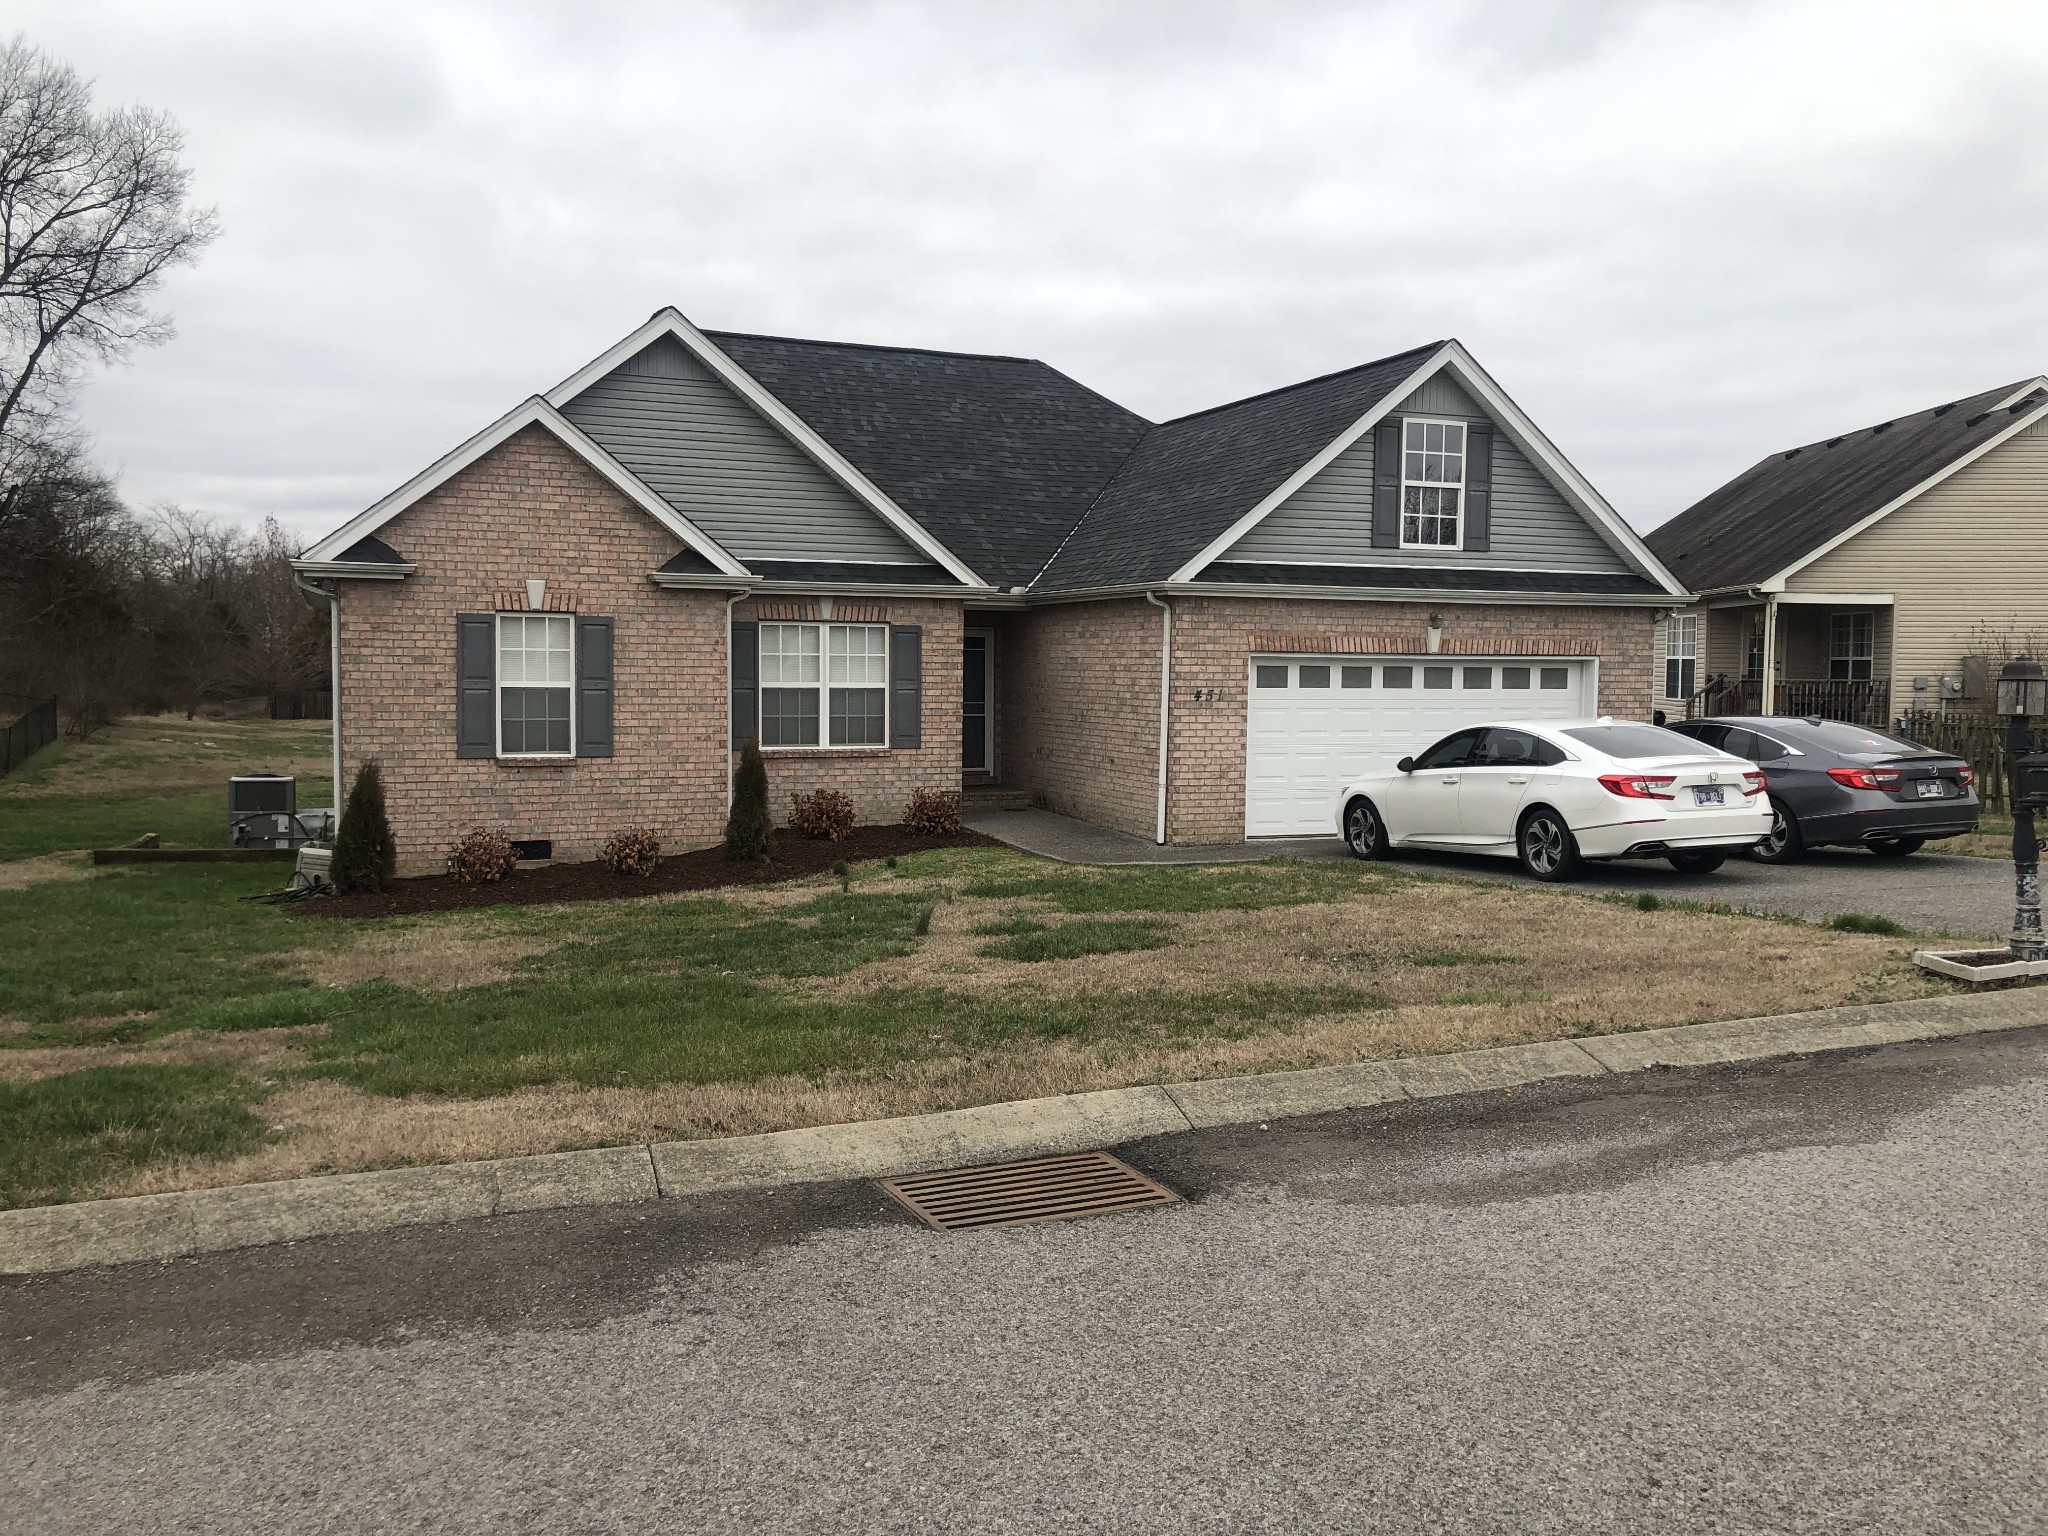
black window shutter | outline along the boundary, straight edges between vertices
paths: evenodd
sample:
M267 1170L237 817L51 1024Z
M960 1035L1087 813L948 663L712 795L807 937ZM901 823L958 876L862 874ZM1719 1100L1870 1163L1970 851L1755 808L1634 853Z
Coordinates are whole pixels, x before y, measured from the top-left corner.
M1467 435L1465 510L1462 547L1468 552L1487 552L1490 548L1491 480L1491 463L1494 428L1489 422L1468 424Z
M613 755L614 675L614 620L608 617L578 616L576 620L576 670L577 682L576 755L580 757L609 757Z
M921 744L921 628L916 626L892 626L890 653L891 706L890 743L891 748L918 748Z
M731 658L730 682L731 746L738 749L748 737L757 737L760 729L759 708L758 624L753 622L734 622L731 626L730 644Z
M1372 547L1377 548L1398 548L1400 544L1401 510L1401 420L1395 417L1381 422L1375 429L1372 519Z
M494 712L495 660L496 653L495 616L491 614L457 614L457 757L462 758L494 758L496 739Z

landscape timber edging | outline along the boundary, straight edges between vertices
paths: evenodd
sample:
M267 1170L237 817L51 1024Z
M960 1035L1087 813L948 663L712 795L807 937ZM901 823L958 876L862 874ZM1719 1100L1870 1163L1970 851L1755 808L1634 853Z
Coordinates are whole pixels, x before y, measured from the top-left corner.
M1015 1101L901 1118L811 1127L739 1137L602 1148L468 1163L405 1168L0 1211L0 1275L23 1275L186 1256L318 1237L509 1214L889 1175L1117 1146L1156 1135L1309 1116L1397 1101L1439 1099L1565 1078L1593 1078L1658 1068L1729 1064L2048 1025L2048 992L2017 988L1971 996L1949 996L1515 1045L1457 1053Z

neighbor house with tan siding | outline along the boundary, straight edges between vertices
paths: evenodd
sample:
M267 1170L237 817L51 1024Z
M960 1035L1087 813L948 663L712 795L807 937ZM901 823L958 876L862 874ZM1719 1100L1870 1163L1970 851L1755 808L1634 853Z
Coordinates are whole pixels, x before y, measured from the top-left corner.
M1883 724L1912 711L1988 710L1987 679L2012 652L2048 641L2048 379L2035 378L1772 454L1650 534L1647 543L1698 600L1658 623L1657 707L1669 715L1791 713Z
M726 815L735 752L750 738L764 751L778 814L807 789L841 789L865 822L897 822L914 790L991 788L1146 838L1186 844L1333 831L1341 783L1479 721L1648 713L1654 615L1686 593L1611 508L1457 341L1440 342L1158 424L1031 359L703 331L668 308L546 393L533 396L307 551L296 569L333 618L338 778L376 759L405 865L427 869L473 824L568 858L589 858L611 830L649 824L676 849L716 842Z

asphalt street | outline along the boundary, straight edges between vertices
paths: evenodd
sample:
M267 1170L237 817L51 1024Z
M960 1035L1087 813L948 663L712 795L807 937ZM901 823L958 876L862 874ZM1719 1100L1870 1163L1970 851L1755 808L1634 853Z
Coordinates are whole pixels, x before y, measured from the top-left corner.
M2048 1527L2048 1030L1805 1060L1537 1088L1137 1143L1128 1157L1190 1198L1164 1211L970 1235L928 1233L863 1184L514 1218L0 1283L0 1525L9 1531L972 1532L2016 1532Z

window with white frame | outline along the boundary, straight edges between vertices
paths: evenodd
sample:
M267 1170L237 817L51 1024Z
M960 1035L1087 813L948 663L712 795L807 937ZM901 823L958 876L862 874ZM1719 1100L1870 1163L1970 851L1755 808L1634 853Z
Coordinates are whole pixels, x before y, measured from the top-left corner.
M1698 619L1696 615L1671 615L1665 622L1665 674L1664 697L1668 699L1689 699L1695 690L1696 680Z
M1408 419L1404 421L1401 543L1403 547L1459 548L1461 542L1460 517L1465 465L1466 427L1460 422Z
M888 653L889 631L887 625L764 623L760 625L760 742L764 748L810 746L887 746Z
M497 683L499 732L498 751L503 756L573 756L573 626L569 615L499 614Z
M1869 612L1833 613L1830 623L1830 679L1836 681L1870 681L1873 675L1874 641L1874 615Z
M1760 682L1763 675L1765 628L1763 616L1758 614L1753 617L1746 639L1744 666L1744 677L1746 681Z

